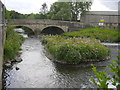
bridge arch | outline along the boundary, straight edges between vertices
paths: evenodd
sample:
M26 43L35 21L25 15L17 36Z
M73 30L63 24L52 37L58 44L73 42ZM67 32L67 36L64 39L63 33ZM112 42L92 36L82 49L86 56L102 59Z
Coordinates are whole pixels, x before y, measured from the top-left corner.
M47 35L45 34L57 35L55 34L59 35L65 32L64 31L62 28L61 28L57 26L50 26L43 28L41 32L41 33Z
M35 35L35 33L32 28L28 27L30 26L17 25L16 24L15 28L22 28L23 29L25 34L28 34L28 36L31 35Z

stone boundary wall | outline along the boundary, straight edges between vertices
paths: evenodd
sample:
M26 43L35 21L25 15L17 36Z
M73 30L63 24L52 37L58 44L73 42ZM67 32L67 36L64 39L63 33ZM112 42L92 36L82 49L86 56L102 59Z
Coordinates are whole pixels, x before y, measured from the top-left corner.
M3 61L2 63L3 57L3 52L2 39L2 28L0 26L0 90L2 89L2 71L3 67L2 69L2 65Z
M5 34L5 23L4 14L4 10L5 6L3 5L1 1L0 2L0 90L2 89L2 80L3 66L3 52L4 48Z
M0 26L0 90L2 89L2 76L3 64L3 52L4 46L5 37L5 33L4 29L5 31L4 26Z

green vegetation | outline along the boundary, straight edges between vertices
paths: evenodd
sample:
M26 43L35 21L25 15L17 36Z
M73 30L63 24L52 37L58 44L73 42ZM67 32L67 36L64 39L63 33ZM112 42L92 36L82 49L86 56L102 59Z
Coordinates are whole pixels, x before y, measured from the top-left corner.
M63 33L64 36L73 37L87 37L99 39L100 41L104 42L108 41L106 42L120 42L120 38L119 40L120 37L118 33L120 33L120 31L118 30L109 30L97 27L95 28L91 28L83 29L78 31L72 32Z
M106 59L107 55L108 57L110 53L110 50L108 48L101 44L100 43L99 41L95 39L83 38L69 38L58 36L53 36L47 35L42 37L42 43L46 45L47 48L49 53L57 60L63 62L73 64L77 64L81 62L90 61L94 61Z
M52 4L48 15L47 15L50 19L65 20L71 20L76 21L79 15L80 12L82 16L84 14L85 14L86 11L89 11L90 7L92 3L93 2L87 2L86 0L82 0L81 2L74 1L68 2L62 2L64 1L60 2L56 2ZM62 0L58 0L60 1Z
M95 68L93 64L92 67L93 65L93 68L92 68L96 77L96 79L92 78L91 79L92 81L97 87L102 88L108 88L109 83L108 82L108 81L113 83L111 84L114 86L119 90L120 90L120 84L117 83L120 83L120 79L119 81L120 77L120 66L119 68L120 62L120 56L118 56L118 60L113 60L111 65L107 67L111 68L110 69L110 71L114 73L112 76L108 76L106 72L102 71L98 71L97 72L96 67Z
M92 3L92 2L89 1L88 3L86 0L82 0L81 2L74 1L68 2L64 2L62 1L61 3L61 0L58 1L60 2L54 2L51 6L49 11L48 8L48 7L46 3L43 3L41 7L40 8L40 12L37 14L32 14L34 13L28 14L22 14L15 11L14 10L10 11L6 10L5 13L5 18L8 19L47 19L62 20L69 20L69 21L71 20L76 21L78 16L79 16L79 13L81 13L81 15L85 14L86 11L89 11L90 7Z
M5 10L5 19L46 19L48 18L44 18L46 17L41 14L32 14L34 13L28 14L22 14L17 12L13 10L9 11L10 10Z
M7 60L12 60L18 52L22 43L24 39L21 35L18 35L14 30L13 32L13 27L8 26L7 28L6 35L6 39L4 49L4 59Z

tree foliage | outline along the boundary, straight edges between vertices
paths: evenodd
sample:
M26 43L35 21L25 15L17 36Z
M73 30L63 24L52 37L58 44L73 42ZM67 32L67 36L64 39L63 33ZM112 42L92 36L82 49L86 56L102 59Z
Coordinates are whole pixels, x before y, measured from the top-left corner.
M68 3L62 2L57 2L53 3L53 4L50 9L48 17L51 19L64 20L70 20L70 7Z
M8 19L47 19L62 20L70 20L68 21L74 20L74 21L78 20L79 16L80 18L80 14L83 15L84 15L86 11L89 11L90 7L92 3L93 2L89 2L85 0L83 0L80 2L79 2L76 0L69 2L56 2L52 4L49 11L48 10L47 4L45 3L43 3L40 9L40 10L39 14L32 14L34 13L28 14L22 14L17 12L13 10L11 11L5 10L5 18Z
M5 18L8 19L20 19L25 18L25 15L24 15L13 10L9 11L6 9L5 10Z
M86 2L86 0L82 0L81 2L74 1L70 2L56 2L52 4L49 12L49 18L53 19L66 20L75 20L75 21L79 19L77 18L81 15L80 14L82 15L85 14L86 11L89 11L90 7L92 3L93 2Z
M41 9L40 10L40 14L41 14L45 15L48 11L48 8L46 3L43 3Z

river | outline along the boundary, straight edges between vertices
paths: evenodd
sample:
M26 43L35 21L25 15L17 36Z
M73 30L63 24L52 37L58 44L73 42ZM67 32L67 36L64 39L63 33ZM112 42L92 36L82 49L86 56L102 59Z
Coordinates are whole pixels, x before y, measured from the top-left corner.
M64 65L56 63L53 62L46 57L44 47L41 43L39 38L26 38L26 39L22 45L21 48L22 48L22 52L21 57L23 60L23 61L19 63L15 63L12 67L13 68L9 68L4 71L4 76L5 80L4 87L7 88L93 88L97 87L93 85L90 80L90 77L94 77L94 75L90 65L92 63L83 63L79 65ZM117 60L116 56L117 56L118 52L117 54L118 47L110 47L112 56L110 60L108 60L100 62L94 62L95 66L97 66L99 71L105 71L109 73L110 75L113 73L110 73L108 68L104 67L105 66L109 65L111 62L111 60ZM20 69L16 71L16 67ZM109 87L111 87L110 85Z

